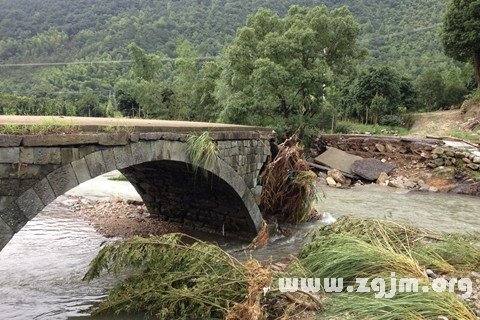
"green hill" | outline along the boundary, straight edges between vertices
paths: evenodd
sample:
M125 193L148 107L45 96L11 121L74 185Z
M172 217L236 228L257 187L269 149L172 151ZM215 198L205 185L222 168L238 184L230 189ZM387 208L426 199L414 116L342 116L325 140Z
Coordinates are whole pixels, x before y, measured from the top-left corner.
M170 57L175 57L177 44L185 38L195 45L201 56L215 56L221 53L222 49L232 38L238 28L245 24L246 19L260 8L269 8L283 15L292 4L311 6L325 4L330 8L348 5L351 11L363 27L362 44L370 51L367 64L387 64L415 77L425 69L433 66L441 72L454 62L443 54L438 34L440 29L441 15L448 0L386 0L382 1L368 0L161 0L0 0L0 64L62 61L123 59L127 58L127 45L132 42L151 52L161 52ZM1 68L0 91L16 91L35 94L35 87L45 68ZM106 66L95 77L104 78L103 89L107 89L113 79L112 73L120 73L125 66ZM101 72L108 73L111 79L102 77ZM83 75L88 82L88 75Z

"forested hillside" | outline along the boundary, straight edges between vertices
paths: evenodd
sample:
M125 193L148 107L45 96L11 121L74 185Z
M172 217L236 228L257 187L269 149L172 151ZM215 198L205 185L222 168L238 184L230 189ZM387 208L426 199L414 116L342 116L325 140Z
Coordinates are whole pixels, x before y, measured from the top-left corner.
M183 0L0 0L0 114L47 114L93 116L128 116L227 122L271 126L281 131L292 132L297 128L316 130L327 127L333 130L338 119L393 126L406 125L406 116L412 111L444 109L460 103L476 85L471 65L456 62L444 54L441 39L442 19L448 0ZM76 62L68 65L54 65L60 62Z
M281 15L285 14L291 4L309 6L325 4L330 8L347 5L362 27L362 43L370 52L368 64L387 63L416 76L424 69L434 65L437 70L444 70L451 61L443 55L438 35L441 16L447 0L408 0L404 1L348 0L186 0L102 0L0 0L0 59L2 63L73 61L85 58L117 59L127 57L127 44L134 42L147 51L161 52L171 57L175 57L177 44L185 38L194 44L200 55L218 55L226 43L230 41L239 27L245 24L246 18L261 8L269 8ZM12 75L22 83L40 70L32 69L19 71L8 69L1 72ZM4 83L2 87L20 90L24 89L20 83Z

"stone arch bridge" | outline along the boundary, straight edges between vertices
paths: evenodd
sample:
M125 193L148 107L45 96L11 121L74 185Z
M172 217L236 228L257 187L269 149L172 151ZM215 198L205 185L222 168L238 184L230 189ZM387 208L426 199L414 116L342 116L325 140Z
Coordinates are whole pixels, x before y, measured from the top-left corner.
M69 190L86 181L113 170L120 170L134 186L144 201L150 213L166 220L181 223L189 228L229 236L253 238L261 226L262 218L254 196L259 171L270 153L269 140L274 134L270 129L243 126L154 120L131 120L79 118L63 118L61 122L70 121L80 129L79 134L13 135L0 134L0 251L16 233L52 201ZM190 134L208 131L218 147L218 157L211 165L201 165L209 174L205 175L194 170L187 152L186 141ZM0 116L0 124L13 123L26 125L42 123L44 117L14 117Z

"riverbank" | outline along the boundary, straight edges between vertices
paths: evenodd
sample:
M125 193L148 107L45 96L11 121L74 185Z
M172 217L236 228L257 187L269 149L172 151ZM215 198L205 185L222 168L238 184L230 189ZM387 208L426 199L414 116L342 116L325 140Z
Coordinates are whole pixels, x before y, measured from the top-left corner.
M461 141L434 139L425 139L383 136L357 135L322 135L317 137L310 151L311 162L319 161L322 165L322 155L327 148L343 151L337 158L330 159L329 165L334 168L338 161L342 161L346 157L352 157L352 163L356 159L367 159L373 163L373 171L378 166L374 161L382 162L389 171L380 176L378 171L373 180L363 179L367 176L353 175L347 184L341 183L338 187L348 187L355 184L359 185L372 183L408 190L448 193L480 196L480 150L478 145ZM327 176L320 174L321 180L326 183ZM338 167L343 173L351 169ZM332 180L330 185L335 186L339 179L335 179L335 184ZM341 182L345 181L340 177Z

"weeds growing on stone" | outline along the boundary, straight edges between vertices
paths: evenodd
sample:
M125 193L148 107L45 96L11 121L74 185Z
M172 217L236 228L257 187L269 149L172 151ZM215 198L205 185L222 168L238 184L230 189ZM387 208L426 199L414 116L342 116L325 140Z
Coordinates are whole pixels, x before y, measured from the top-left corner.
M209 132L205 132L199 135L192 135L186 140L188 154L192 162L192 166L196 172L200 167L209 167L215 164L218 152L218 148L215 142L211 138Z
M79 132L79 127L72 122L67 120L57 119L51 118L44 121L38 124L27 125L13 124L4 124L0 125L0 134L23 135L33 135L56 134L66 134Z

